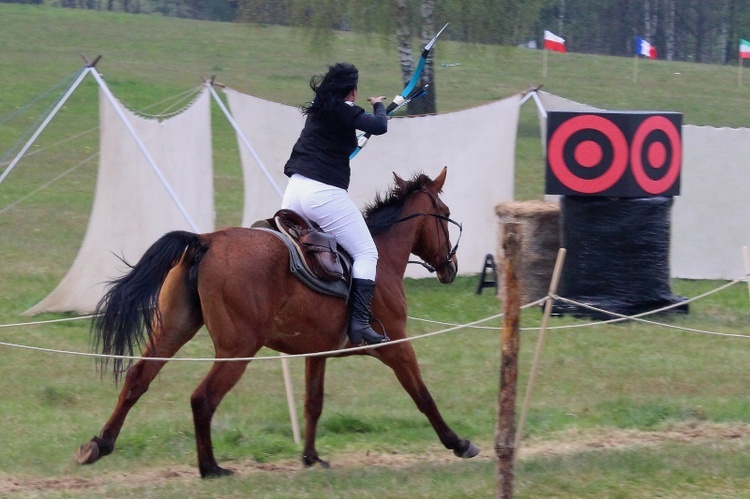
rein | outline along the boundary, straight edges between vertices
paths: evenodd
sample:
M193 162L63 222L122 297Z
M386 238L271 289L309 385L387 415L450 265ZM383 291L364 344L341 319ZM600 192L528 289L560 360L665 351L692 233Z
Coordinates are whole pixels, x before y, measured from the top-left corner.
M406 263L415 263L421 265L431 273L441 270L445 267L450 264L452 259L456 254L462 233L462 224L453 220L450 217L436 213L413 213L394 222L394 225L403 222L413 219L417 217L428 216L434 217L438 220L442 220L452 224L459 228L459 235L453 247L449 252L445 260L441 263L435 266L433 266L424 261L410 260ZM432 193L423 188L422 191L428 194L431 198L437 211L437 201ZM446 241L450 241L450 237L447 228L443 228Z

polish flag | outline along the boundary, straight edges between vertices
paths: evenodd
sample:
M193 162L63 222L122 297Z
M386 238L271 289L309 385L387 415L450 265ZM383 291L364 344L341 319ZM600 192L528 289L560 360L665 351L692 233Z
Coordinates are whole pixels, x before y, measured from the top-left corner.
M563 38L556 35L549 31L545 30L544 33L544 49L549 50L565 53L566 52L565 41Z
M651 59L656 59L657 55L656 49L648 42L640 37L636 37L635 50L635 55L641 55L649 57Z

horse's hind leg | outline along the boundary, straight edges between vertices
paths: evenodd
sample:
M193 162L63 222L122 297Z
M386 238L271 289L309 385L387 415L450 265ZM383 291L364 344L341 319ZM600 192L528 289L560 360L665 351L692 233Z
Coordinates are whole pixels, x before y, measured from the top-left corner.
M191 296L174 285L182 274L175 271L165 282L159 304L162 320L160 325L155 329L153 341L148 342L142 357L171 358L179 349L193 337L203 324L199 308L195 307ZM79 464L90 464L113 451L119 433L130 410L147 390L150 384L167 361L140 360L128 369L123 387L120 393L117 405L98 436L93 437L90 441L80 446L76 454L76 459Z
M90 441L80 446L76 454L76 459L79 464L92 464L100 458L109 454L114 450L115 443L129 411L148 389L150 383L166 363L166 361L160 361L140 360L128 369L124 385L120 393L117 405L98 436L93 437ZM145 354L143 356L170 356L175 353L169 354L163 350L159 350L159 355Z
M447 424L443 419L434 400L422 379L416 356L411 345L408 342L379 349L375 356L387 365L392 368L397 378L403 387L412 398L421 412L426 415L443 445L447 448L452 450L456 456L466 458L473 458L479 453L479 449L467 439L460 438Z

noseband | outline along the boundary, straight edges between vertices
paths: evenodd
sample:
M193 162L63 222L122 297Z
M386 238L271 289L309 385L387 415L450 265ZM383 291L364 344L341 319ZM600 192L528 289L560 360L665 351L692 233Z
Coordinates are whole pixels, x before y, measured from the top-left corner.
M449 265L456 254L462 233L462 224L457 222L446 216L438 213L438 203L436 198L427 188L422 188L421 191L429 195L435 208L436 213L415 213L397 220L394 224L407 221L417 217L426 216L434 217L439 226L439 221L442 220L452 224L459 228L459 235L454 246L449 252L445 260L439 264L433 266L423 261L409 260L408 263L413 263L420 264L431 273L438 271L442 271L445 267ZM442 227L446 241L451 241L447 227Z

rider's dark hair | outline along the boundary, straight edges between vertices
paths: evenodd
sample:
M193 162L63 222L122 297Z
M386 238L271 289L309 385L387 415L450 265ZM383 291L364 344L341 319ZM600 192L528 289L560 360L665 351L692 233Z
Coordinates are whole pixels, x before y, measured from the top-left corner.
M314 99L300 108L305 115L324 113L333 110L338 104L342 100L353 90L357 88L358 82L358 70L353 64L341 62L330 66L328 72L324 75L316 75L311 78L309 84L315 95Z

